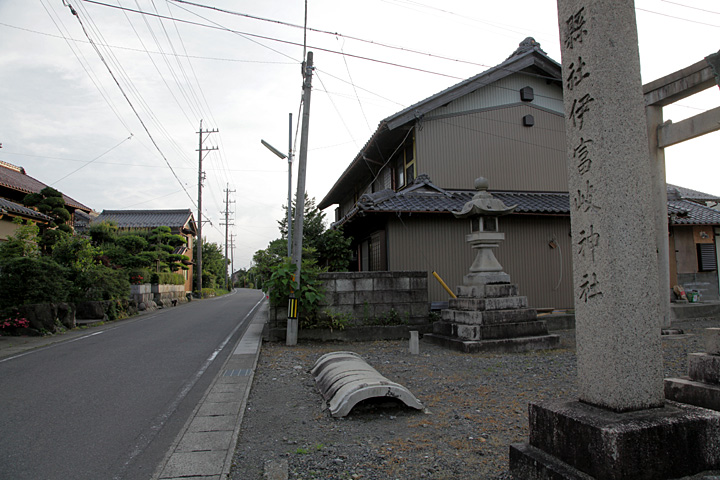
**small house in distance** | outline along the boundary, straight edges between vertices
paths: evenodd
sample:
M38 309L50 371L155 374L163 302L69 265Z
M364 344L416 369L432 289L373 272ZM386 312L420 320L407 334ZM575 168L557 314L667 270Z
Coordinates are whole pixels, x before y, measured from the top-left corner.
M500 219L507 238L495 255L532 306L539 309L569 309L574 307L567 166L563 100L563 83L560 65L548 56L534 39L526 38L504 62L421 101L382 120L377 129L318 205L322 210L336 205L334 226L352 238L356 256L351 269L362 271L383 271L422 270L428 272L428 296L432 302L448 301L448 295L431 274L435 270L451 288L462 283L462 278L475 255L463 240L471 229L469 222L455 219L451 212L459 210L473 195L472 181L479 176L489 179L489 192L509 206L518 205L514 212ZM671 284L700 290L704 299L719 299L715 228L720 227L720 215L703 202L720 200L708 195L669 185L668 201Z
M165 226L171 228L171 233L186 237L186 244L177 248L173 253L188 256L192 262L193 256L194 238L197 234L197 229L193 214L190 209L179 209L175 210L103 210L92 222L114 222L117 226L119 231L148 231L158 227ZM192 292L194 262L188 270L181 271L185 278L185 292Z

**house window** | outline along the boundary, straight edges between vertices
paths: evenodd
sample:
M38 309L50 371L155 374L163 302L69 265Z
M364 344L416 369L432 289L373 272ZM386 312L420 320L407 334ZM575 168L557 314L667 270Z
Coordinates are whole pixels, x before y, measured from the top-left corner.
M417 176L417 171L415 149L415 139L413 133L408 139L405 144L396 156L395 179L395 190L398 190L405 186L410 184Z
M368 238L362 241L359 246L359 254L360 260L359 265L361 271L383 271L387 269L387 260L385 238L385 232L381 230L374 233Z
M697 244L698 269L702 272L707 271L713 271L717 270L717 259L715 249L715 245L712 243Z

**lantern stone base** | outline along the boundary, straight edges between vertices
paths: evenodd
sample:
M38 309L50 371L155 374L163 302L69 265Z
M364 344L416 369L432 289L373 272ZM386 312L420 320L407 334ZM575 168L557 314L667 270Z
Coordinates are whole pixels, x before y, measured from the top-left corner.
M515 480L560 480L564 479L581 480L603 479L616 480L647 480L679 478L720 468L720 447L716 439L720 436L720 413L697 407L667 401L664 407L621 413L615 412L576 401L552 400L529 405L530 438L528 444L510 445L510 473Z
M466 274L463 278L463 285L458 287L459 296L475 296L466 290L476 287L481 287L490 284L510 284L510 277L507 273L500 271L496 272L482 272Z
M466 353L487 352L510 353L557 348L559 341L559 335L549 335L545 321L537 319L536 309L527 308L527 297L518 295L518 287L514 283L467 285L458 287L459 298L449 300L449 309L443 310L441 320L433 324L433 333L423 336L429 342Z

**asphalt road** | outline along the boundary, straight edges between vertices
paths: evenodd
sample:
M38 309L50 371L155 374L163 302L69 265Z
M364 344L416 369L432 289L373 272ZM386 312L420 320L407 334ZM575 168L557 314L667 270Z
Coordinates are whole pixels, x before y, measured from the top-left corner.
M250 312L263 297L260 291L239 289L226 296L194 302L89 330L87 335L0 361L0 480L102 479L143 480L150 478L245 328Z

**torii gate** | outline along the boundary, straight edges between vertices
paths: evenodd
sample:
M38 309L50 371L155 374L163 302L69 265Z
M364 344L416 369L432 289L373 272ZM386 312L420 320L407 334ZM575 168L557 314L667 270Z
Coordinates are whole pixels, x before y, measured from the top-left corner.
M643 86L651 162L653 166L653 181L656 206L656 222L659 271L659 287L661 303L661 328L669 328L671 323L671 309L668 297L670 292L670 263L668 233L666 176L664 148L716 131L720 130L720 107L709 110L677 123L663 121L663 107L720 84L720 51L692 65L649 83Z

